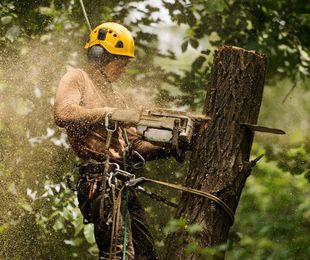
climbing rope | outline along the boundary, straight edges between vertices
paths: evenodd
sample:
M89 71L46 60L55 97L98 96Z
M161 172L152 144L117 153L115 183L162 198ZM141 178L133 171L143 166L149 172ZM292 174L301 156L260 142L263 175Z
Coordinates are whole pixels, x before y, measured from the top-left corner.
M130 181L125 184L129 187L130 187L134 188L145 182L153 183L161 185L178 190L194 194L200 196L205 197L215 202L226 212L230 219L233 224L234 220L234 214L233 212L226 203L219 198L214 195L210 193L190 188L179 185L169 183L157 180L147 178L143 177L141 177Z
M129 212L128 205L128 190L126 187L125 192L125 206L124 225L124 233L123 246L122 251L123 249L122 256L122 260L126 260L126 253L127 249L126 248L127 244L128 228L128 216ZM127 146L127 151L126 149L123 153L123 161L125 172L127 169L126 161L127 159L127 154L128 152L129 154L130 144L126 130L123 128L122 127L122 131L125 138L125 142Z
M126 254L127 248L126 250L127 243L128 229L129 219L128 214L129 216L128 203L128 190L126 187L125 192L125 207L124 224L124 233L123 246L122 250L123 248L122 260L126 260Z
M88 18L84 5L83 0L80 0L80 2L83 12L86 22L91 33L92 29Z
M117 197L115 197L115 187L116 186L112 185L111 189L114 189L113 196L113 210L112 223L111 238L110 245L109 260L116 259L118 242L119 230L119 226L121 213L122 195L125 188L125 186L122 187L119 191Z

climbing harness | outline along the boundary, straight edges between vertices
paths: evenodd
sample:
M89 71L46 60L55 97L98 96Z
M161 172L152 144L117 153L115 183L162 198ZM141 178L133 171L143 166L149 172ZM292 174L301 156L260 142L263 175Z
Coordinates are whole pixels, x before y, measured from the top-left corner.
M129 216L128 205L128 195L130 189L134 189L147 195L155 199L175 208L178 206L165 198L159 195L146 191L141 185L145 183L152 183L165 186L174 189L210 199L215 202L226 212L232 223L234 222L234 214L227 204L217 197L207 192L202 191L182 186L148 178L142 177L136 178L134 174L121 169L118 163L110 162L109 165L109 169L107 174L106 181L102 181L102 176L97 175L93 175L92 178L86 177L88 182L91 183L90 186L93 191L88 193L90 200L98 188L96 185L100 180L102 184L106 182L111 191L113 204L112 225L111 236L110 253L109 255L110 259L117 254L117 242L121 213L122 197L124 196L125 201L124 205L125 207L123 216L124 216L123 232L122 259L126 259L126 249L128 237ZM121 186L118 190L118 193L116 197L116 189Z
M124 184L119 191L117 198L113 198L114 203L113 218L112 234L111 238L110 255L116 255L116 249L117 243L113 242L117 240L117 236L119 228L118 226L119 222L122 193L125 192L125 206L124 223L124 227L123 252L122 259L126 259L126 250L128 230L128 195L129 189L134 189L140 191L146 191L140 185L147 182L162 185L170 188L189 193L199 196L207 198L215 202L226 212L232 223L234 222L234 214L227 204L220 199L216 196L210 193L186 187L161 181L143 177L135 178L135 175L128 172L120 169L120 166L116 163L110 163L113 169L113 171L108 174L108 184L111 189L115 191L115 186L118 179L122 180ZM174 207L178 206L170 202L169 204ZM158 195L157 195L159 199L162 200L162 198ZM165 199L165 203L169 200ZM111 194L115 194L114 192Z
M114 170L108 174L108 186L112 189L113 199L113 220L111 236L110 253L110 259L113 259L112 256L116 256L117 250L117 239L119 227L119 219L121 215L120 211L121 207L122 194L125 193L125 201L124 224L123 242L122 251L122 259L126 260L126 251L129 221L128 217L129 213L128 208L128 193L130 189L134 189L140 191L146 191L140 185L147 182L162 185L170 188L189 193L199 196L207 198L215 202L226 212L232 223L234 222L234 214L227 204L220 199L216 196L210 193L186 187L161 181L143 177L135 178L135 175L124 170L121 170L119 165L116 163L110 163L111 168ZM118 193L118 195L115 199L115 188L117 184L118 178L124 183ZM167 203L169 201L166 199L163 201L170 206L177 207L177 205L171 202ZM161 196L152 194L151 195L157 199L163 200Z
M105 126L107 133L105 148L106 148L106 158L103 163L89 164L85 164L81 166L81 172L85 172L78 180L77 189L82 177L86 177L86 181L89 185L88 199L90 200L94 198L96 192L101 191L101 195L99 213L101 221L105 221L105 206L104 202L107 197L107 191L111 196L112 202L112 210L111 231L111 241L109 251L109 260L118 259L121 249L121 259L126 260L128 239L129 225L129 217L128 200L130 188L143 193L156 200L164 203L172 207L177 208L176 204L161 196L145 190L141 185L145 183L152 183L199 196L207 198L217 203L223 209L230 219L233 224L234 220L234 213L225 202L216 196L210 193L170 183L143 177L136 178L135 174L131 173L130 171L144 166L146 160L136 151L132 150L132 144L129 142L126 130L122 129L124 138L127 145L125 151L123 151L123 161L118 161L113 159L113 162L110 161L110 155L109 150L113 133L117 130L117 122L110 123L111 113L107 113L105 119ZM123 215L123 241L121 246L119 242L120 219ZM126 161L133 155L141 161L131 164ZM124 205L124 212L121 214L122 205ZM123 168L119 167L122 163Z
M102 187L104 182L112 194L113 208L112 219L111 238L109 259L114 259L113 257L117 255L117 250L119 246L118 241L120 217L122 216L121 211L122 199L124 199L123 230L122 258L122 260L126 260L126 253L127 249L129 221L128 198L129 190L133 189L143 193L155 199L175 208L178 206L167 199L156 194L146 191L141 185L145 183L152 183L165 186L174 189L210 199L218 204L228 215L232 223L234 222L234 214L227 204L217 197L209 193L182 186L148 178L142 177L136 178L135 175L120 168L119 164L110 161L109 166L109 171L107 174L106 181L103 181L102 175L95 174L90 177L86 175L87 182L90 183L90 190L88 196L89 199L93 198L94 194L99 188L98 182L100 182ZM101 194L104 194L101 200L106 197L103 189ZM104 205L101 203L100 207ZM102 166L97 168L103 168Z

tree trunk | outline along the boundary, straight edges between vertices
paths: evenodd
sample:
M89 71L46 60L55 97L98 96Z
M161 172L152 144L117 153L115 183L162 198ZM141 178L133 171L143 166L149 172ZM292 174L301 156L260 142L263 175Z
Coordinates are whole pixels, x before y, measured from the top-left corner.
M208 123L200 128L191 157L189 170L186 181L186 186L196 189L209 192L218 197L228 205L233 212L235 212L246 180L251 170L251 164L249 160L250 152L253 139L253 133L239 124L244 123L257 124L264 84L266 64L265 56L253 51L248 51L240 48L229 46L223 46L215 54L210 81L207 87L207 94L204 107L204 114L212 118ZM203 228L198 238L198 244L202 247L210 247L227 243L229 230L233 223L224 210L215 203L207 199L186 193L183 193L176 217L186 219L188 225L197 223ZM167 239L167 253L165 259L195 259L195 256L184 256L184 249L189 242L184 231L171 234Z

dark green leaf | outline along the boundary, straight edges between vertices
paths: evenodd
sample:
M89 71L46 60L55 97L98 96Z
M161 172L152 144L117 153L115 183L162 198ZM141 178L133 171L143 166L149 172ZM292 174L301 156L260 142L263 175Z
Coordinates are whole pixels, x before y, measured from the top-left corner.
M204 56L200 56L193 62L192 66L192 70L195 71L199 70L202 66L206 59Z
M185 52L187 50L189 41L187 40L186 40L182 43L181 48L182 52Z
M193 38L191 38L190 41L191 46L196 49L199 45L199 43L197 39Z

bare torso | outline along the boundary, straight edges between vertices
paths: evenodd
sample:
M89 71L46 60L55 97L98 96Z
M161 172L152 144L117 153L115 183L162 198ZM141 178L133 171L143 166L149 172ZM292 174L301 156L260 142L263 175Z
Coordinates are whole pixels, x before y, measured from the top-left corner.
M97 70L93 73L88 73L80 69L72 69L64 75L59 84L56 95L55 110L55 120L58 125L66 128L69 141L72 147L79 157L83 159L93 159L97 161L103 161L106 157L106 141L107 133L104 123L106 114L113 108L127 108L125 100L123 96L113 90L110 82L106 79ZM146 142L139 140L135 134L135 128L126 128L126 132L129 140L133 142L134 148L144 155L149 160L161 157L166 157L163 149ZM112 136L111 144L108 151L112 159L119 159L126 145L123 137L122 130L119 126Z

